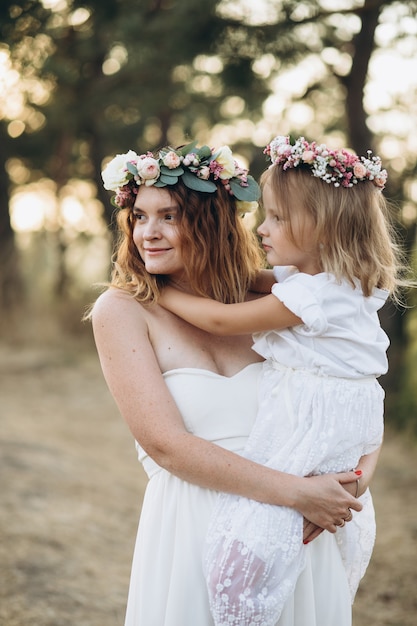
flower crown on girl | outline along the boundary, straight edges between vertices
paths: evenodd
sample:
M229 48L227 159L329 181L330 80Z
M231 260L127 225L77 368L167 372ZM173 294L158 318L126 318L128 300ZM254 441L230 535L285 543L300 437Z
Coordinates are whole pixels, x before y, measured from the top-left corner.
M240 212L245 213L255 209L260 195L260 189L253 177L248 174L248 170L240 166L235 160L229 147L225 146L215 150L205 145L198 149L196 141L177 149L169 147L160 150L156 158L152 152L138 155L132 150L124 154L119 154L111 160L102 172L102 177L105 189L117 192L112 199L113 204L120 209L129 206L129 200L136 194L140 185L164 187L176 184L180 177L185 186L197 192L212 193L217 191L217 185L215 181L220 181L238 202L238 208Z
M344 149L340 150L329 150L325 144L309 143L303 137L299 137L292 145L290 136L277 136L266 146L264 153L270 156L272 164L281 164L284 170L301 166L311 168L312 175L336 187L352 187L359 182L370 181L381 190L384 188L387 178L387 171L383 169L380 157L373 156L370 150L367 157L360 157Z

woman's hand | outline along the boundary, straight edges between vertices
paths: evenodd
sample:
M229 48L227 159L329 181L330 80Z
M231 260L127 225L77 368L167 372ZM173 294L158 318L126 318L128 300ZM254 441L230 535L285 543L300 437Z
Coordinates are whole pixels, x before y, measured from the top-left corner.
M362 456L354 472L350 472L346 474L341 474L338 476L350 476L351 480L344 481L340 484L350 495L356 498L361 496L368 488L375 471L381 448L380 446L375 452ZM313 540L320 535L324 528L316 524L305 516L303 528L303 542L306 544ZM346 524L353 518L346 510L346 515L343 519ZM335 526L342 524L342 519Z
M294 495L294 508L300 512L308 522L316 527L306 526L304 539L314 538L320 534L317 527L335 533L338 526L343 525L346 519L350 517L350 509L357 511L362 510L362 504L344 488L345 484L355 484L358 476L352 471L343 473L307 477L298 482L299 488Z

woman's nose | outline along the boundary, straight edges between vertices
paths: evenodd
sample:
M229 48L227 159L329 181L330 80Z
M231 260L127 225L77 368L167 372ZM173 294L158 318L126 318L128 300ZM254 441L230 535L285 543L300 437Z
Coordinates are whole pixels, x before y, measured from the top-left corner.
M153 220L149 220L145 226L143 235L145 239L151 239L160 238L161 236L160 229L159 229L157 221Z

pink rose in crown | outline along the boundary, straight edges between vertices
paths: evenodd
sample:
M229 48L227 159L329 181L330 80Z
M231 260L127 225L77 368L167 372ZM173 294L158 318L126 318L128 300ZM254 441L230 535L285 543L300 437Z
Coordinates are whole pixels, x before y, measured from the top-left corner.
M382 189L384 188L386 183L387 177L387 173L384 169L379 174L374 177L373 181L376 186Z
M209 167L207 166L201 166L197 171L197 177L204 180L208 180L209 177L211 172Z
M310 150L305 150L302 155L302 161L309 164L313 163L315 156L314 152Z
M158 161L152 157L145 157L137 160L137 165L138 177L144 181L145 181L145 185L149 186L154 184L158 178L160 174L160 169Z
M173 151L169 151L164 157L163 160L163 164L170 169L174 169L180 165L181 161L180 157Z
M365 178L367 173L367 169L365 165L361 162L357 162L353 167L353 173L356 178L360 179Z

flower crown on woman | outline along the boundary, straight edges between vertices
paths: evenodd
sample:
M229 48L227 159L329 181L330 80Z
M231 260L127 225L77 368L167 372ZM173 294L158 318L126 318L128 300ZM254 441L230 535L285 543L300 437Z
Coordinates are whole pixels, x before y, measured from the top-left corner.
M380 157L373 156L370 150L367 157L359 157L345 149L339 150L329 150L325 144L309 143L303 137L299 137L292 144L290 136L276 136L263 152L270 157L272 164L277 164L282 166L284 170L303 166L311 169L313 176L321 179L327 183L335 186L349 188L362 181L370 181L381 190L385 187L387 176L387 171L383 169Z
M219 181L238 202L238 209L244 213L255 209L260 195L260 188L252 176L236 162L229 147L225 146L215 150L205 145L198 149L196 141L176 149L169 147L161 149L156 157L152 152L138 155L132 150L118 155L111 160L102 172L104 188L117 193L112 199L113 204L120 209L131 205L132 197L137 194L139 185L164 187L176 184L180 178L186 187L198 192L209 193L217 192L217 185L215 181Z

